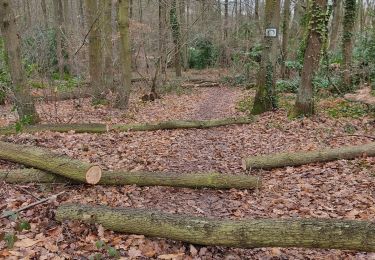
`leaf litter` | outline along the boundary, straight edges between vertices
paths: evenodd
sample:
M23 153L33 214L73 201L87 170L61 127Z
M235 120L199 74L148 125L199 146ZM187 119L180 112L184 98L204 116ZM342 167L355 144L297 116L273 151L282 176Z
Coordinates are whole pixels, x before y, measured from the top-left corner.
M221 173L254 174L263 177L263 187L259 190L197 190L166 187L143 187L129 186L119 187L52 185L10 185L0 182L0 210L15 210L36 201L35 196L42 198L64 191L70 191L49 204L39 205L19 214L31 224L31 230L20 233L13 249L7 249L4 242L0 242L0 258L53 259L87 258L100 253L105 257L109 257L106 251L95 246L95 242L102 241L118 250L123 259L342 259L374 259L375 255L371 253L331 250L266 248L254 249L241 249L194 245L165 239L149 238L144 236L115 233L97 225L85 225L78 222L57 223L54 219L54 211L58 205L69 202L106 205L114 207L128 207L160 210L166 212L227 219L288 218L322 218L370 220L375 219L375 180L371 175L374 171L375 158L361 158L350 161L344 160L264 171L260 170L243 173L240 160L246 156L272 153L284 151L310 150L347 145L363 144L371 140L347 135L345 127L349 124L355 128L358 135L374 135L374 124L371 118L350 119L346 118L333 119L323 114L310 119L289 120L284 109L258 116L257 122L249 125L221 127L201 130L175 130L148 132L91 134L59 133L46 132L33 134L21 134L2 138L2 140L48 148L58 153L97 164L107 170L124 169L132 171L200 172L207 171L217 171ZM107 107L92 107L89 100L82 100L83 104L78 113L73 100L58 102L60 122L91 122L112 123L145 122L176 119L209 119L244 115L236 110L236 103L244 97L255 93L235 88L222 87L213 89L200 88L183 95L169 94L153 103L143 103L134 98L127 113ZM0 234L13 231L15 223L9 219L1 219L0 224ZM21 167L1 160L0 167L5 169ZM39 104L38 111L47 111L53 104ZM42 114L43 123L54 122L50 115ZM13 120L10 116L3 124L9 124Z

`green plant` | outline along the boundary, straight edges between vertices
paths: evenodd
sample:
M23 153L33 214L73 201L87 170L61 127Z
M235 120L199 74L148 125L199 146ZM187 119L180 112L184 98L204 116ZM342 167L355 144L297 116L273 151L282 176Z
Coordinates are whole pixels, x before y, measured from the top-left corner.
M14 228L14 230L9 232L4 232L0 233L0 240L1 240L5 241L7 248L11 249L15 246L14 245L17 240L17 234L25 230L30 230L31 226L28 221L21 219L19 219L19 215L17 213L10 211L6 212L3 213L8 216L12 221L16 222Z
M241 112L245 112L250 114L253 106L254 101L253 97L249 96L248 96L237 102L236 107L237 110Z
M289 80L278 80L276 84L276 89L278 93L296 93L298 90L300 83L300 79L299 77L295 77Z
M113 247L107 245L104 241L100 240L95 243L96 248L100 250L104 250L108 255L111 258L117 259L120 258L120 253ZM95 260L103 259L104 258L102 254L98 253L91 257L90 258L90 259Z
M182 82L179 80L172 80L163 85L159 88L160 94L174 93L178 95L179 96L185 94L187 94L191 92L191 88L186 88L182 86Z
M28 115L26 115L24 116L17 121L15 125L16 132L21 132L24 126L30 125L33 119L32 116Z
M210 39L202 37L203 38L198 38L198 39L195 43L194 47L189 48L189 67L192 68L199 69L203 69L214 65L216 62L218 55L218 51L216 47L215 47Z
M342 101L336 106L327 110L328 115L329 115L334 118L346 117L351 118L360 118L369 114L369 112L367 108L363 104L347 102L348 101Z

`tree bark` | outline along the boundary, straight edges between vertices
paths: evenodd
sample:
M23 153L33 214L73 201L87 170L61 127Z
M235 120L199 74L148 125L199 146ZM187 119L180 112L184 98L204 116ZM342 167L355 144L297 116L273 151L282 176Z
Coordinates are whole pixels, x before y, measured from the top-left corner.
M32 124L39 122L39 117L35 108L29 85L27 84L22 63L20 35L17 29L16 18L11 7L9 0L0 0L0 27L4 40L5 54L6 64L8 65L12 83L12 91L14 94L14 100L20 121Z
M101 10L99 12L97 1L95 0L85 0L86 6L86 10L87 22L90 29L91 27L88 38L89 38L89 68L90 80L93 90L93 102L100 102L105 98L103 86L102 81L102 57L100 27L99 18L100 20Z
M157 172L138 172L116 171L112 172L108 171L104 171L100 180L97 184L100 185L121 186L126 185L149 186L165 186L191 188L234 189L253 189L261 187L261 180L258 176L223 174L214 172L202 173L179 173ZM33 183L71 183L75 184L83 182L76 181L43 171L35 169L18 169L16 170L0 170L0 181L4 181L8 183L18 184Z
M366 145L353 146L341 147L337 148L320 150L316 151L303 151L287 153L282 153L270 155L264 155L252 157L247 158L243 160L243 169L270 169L283 167L288 166L298 166L312 163L325 162L346 159L346 160L353 159L360 157L364 155L369 156L375 156L375 143L364 144Z
M48 171L67 178L77 181L90 184L96 184L100 181L101 175L101 171L100 167L91 165L65 156L56 155L45 149L35 147L19 145L5 142L0 142L0 159L6 160L43 170Z
M43 19L45 30L49 29L48 28L48 20L47 9L46 0L41 0L41 7L43 14L43 18L45 19Z
M0 180L10 184L18 184L41 183L47 183L45 184L54 183L59 183L64 184L75 181L60 176L36 169L30 168L23 168L25 169L4 170L0 170Z
M287 77L287 69L286 64L285 64L288 58L288 53L289 33L290 15L291 17L290 4L290 0L285 0L284 3L283 23L282 28L282 51L281 72L281 77L284 79L288 78Z
M32 126L24 126L18 131L15 126L0 128L0 134L5 135L17 134L19 132L26 133L33 133L47 131L61 132L62 133L74 131L76 133L105 133L109 131L127 132L128 131L152 131L161 130L184 129L203 129L223 126L232 125L250 124L256 120L252 117L241 117L239 118L231 118L197 121L191 120L185 120L165 121L152 123L138 124L119 124L115 125L95 124L44 124Z
M63 11L62 0L54 0L53 5L54 3L54 12L56 41L56 53L60 78L62 79L64 75L64 66L63 47L63 41L62 37L63 27L64 18L63 15Z
M340 29L340 25L342 25L342 0L336 0L334 1L333 16L331 28L330 39L329 51L333 51L337 50L338 46L337 47L339 33Z
M182 75L181 53L181 32L180 23L178 19L177 10L177 0L172 0L171 4L170 13L170 23L172 32L172 36L174 45L174 59L175 71L176 77L181 77Z
M166 47L167 49L166 39L167 35L166 24L167 14L166 5L166 1L164 0L159 0L159 48L160 64L159 64L161 73L163 76L164 80L166 79L167 63L167 54Z
M313 79L319 65L321 55L321 51L325 35L326 35L326 22L327 0L313 0L311 11L311 16L307 41L307 44L304 56L304 60L301 78L301 84L298 91L297 98L294 109L295 116L305 115L306 116L312 116L315 112L314 96L313 83Z
M56 212L56 220L61 221L80 221L90 224L96 223L112 231L143 235L153 237L159 237L187 242L192 244L246 248L279 247L290 247L371 251L375 251L375 224L368 221L324 220L305 219L293 220L278 220L270 219L248 220L230 220L212 219L183 215L177 215L148 210L119 208L112 208L101 206L67 204L59 207Z
M120 62L122 70L121 76L123 81L117 86L117 95L115 107L122 109L126 109L128 106L130 96L131 86L132 71L131 66L131 50L129 34L129 0L119 0L118 17L119 17L118 26L120 33Z
M101 0L101 4L103 12L104 12L102 22L102 37L104 41L104 59L103 66L104 64L103 71L103 81L104 85L108 88L113 89L113 72L114 74L113 67L113 56L112 33L112 0Z
M256 94L252 111L252 114L257 115L277 108L275 92L276 76L276 66L278 49L277 48L278 41L278 37L268 37L264 36L263 43L262 58L257 80L257 85L258 89ZM279 34L280 20L280 1L276 0L266 0L265 10L264 27L264 34L267 28L275 28L277 31L277 35Z
M355 32L356 8L356 0L345 0L344 5L345 9L344 13L343 26L342 49L343 47L343 70L344 68L343 77L343 82L346 90L350 90L352 82L351 73L352 60L353 44L353 36Z

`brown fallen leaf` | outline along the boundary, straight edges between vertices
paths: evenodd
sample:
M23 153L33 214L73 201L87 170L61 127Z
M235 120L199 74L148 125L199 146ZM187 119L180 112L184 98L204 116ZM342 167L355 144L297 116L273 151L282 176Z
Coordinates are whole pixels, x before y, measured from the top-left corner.
M29 238L25 238L21 240L18 240L17 243L16 241L14 245L15 247L26 248L31 247L41 242L44 242L41 240L34 240Z
M173 260L178 259L186 254L182 253L178 253L176 254L170 254L160 255L159 254L158 259L169 260Z

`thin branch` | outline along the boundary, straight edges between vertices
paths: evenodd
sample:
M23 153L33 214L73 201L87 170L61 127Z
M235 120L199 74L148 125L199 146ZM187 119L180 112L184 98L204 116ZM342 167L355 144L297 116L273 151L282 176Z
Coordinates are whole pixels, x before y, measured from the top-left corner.
M15 211L7 212L3 213L0 217L0 219L6 218L11 216L17 213L19 213L23 211L38 205L55 200L57 197L65 193L65 191L59 193L44 199L40 200L36 202L23 207Z

